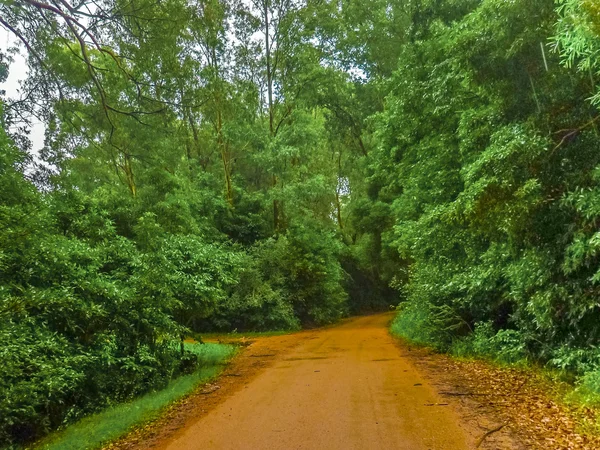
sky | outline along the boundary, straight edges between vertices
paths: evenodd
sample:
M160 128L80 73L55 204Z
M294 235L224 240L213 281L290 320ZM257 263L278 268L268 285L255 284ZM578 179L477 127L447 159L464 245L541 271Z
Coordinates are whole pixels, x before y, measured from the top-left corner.
M16 99L20 98L20 81L27 77L27 66L23 50L20 55L13 55L14 60L9 67L9 76L5 83L0 83L0 90L5 90L7 99ZM43 124L35 119L33 119L32 127L30 137L33 146L33 150L37 153L43 146L44 142L44 136L45 128ZM14 45L15 41L14 37L7 31L0 27L0 51L4 51L9 47Z

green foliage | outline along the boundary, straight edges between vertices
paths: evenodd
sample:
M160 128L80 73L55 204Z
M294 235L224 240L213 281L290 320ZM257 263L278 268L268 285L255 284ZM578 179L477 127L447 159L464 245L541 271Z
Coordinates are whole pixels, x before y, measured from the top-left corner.
M68 13L97 32L96 46L80 24L69 30L60 9L43 12L33 3L0 2L3 24L29 43L28 96L2 113L4 130L16 130L14 142L0 131L0 337L4 364L0 371L0 441L10 443L25 442L105 405L132 398L193 368L196 358L180 348L186 332L287 329L330 323L349 313L383 310L402 302L393 329L396 334L463 355L474 354L503 361L538 360L579 375L598 372L600 245L600 170L598 104L599 9L592 0L475 0L269 2L202 1L199 9L182 0L163 2L141 0L135 4L107 1L97 14L74 6ZM46 144L34 160L22 135L21 119L32 112L41 112L47 126ZM4 54L0 62L0 79L6 77Z
M241 331L296 330L301 326L294 312L293 308L282 291L266 281L258 266L259 262L255 258L246 258L247 265L240 273L238 282L228 297L218 304L214 312L204 325L204 329L228 331L235 330Z
M417 343L434 347L440 350L447 350L456 335L466 328L468 329L469 325L447 305L437 306L427 302L420 302L408 301L400 304L397 308L398 312L392 323L391 328L392 334Z
M218 374L220 365L224 364L235 352L235 347L221 344L186 344L186 350L197 357L199 368L191 374L185 375L171 381L162 389L149 393L130 402L110 407L100 413L94 414L73 424L62 431L50 436L34 448L42 450L95 449L119 437L135 426L139 426L145 422L156 418L166 406L190 393L201 384Z
M597 369L586 373L578 380L575 390L567 396L567 400L573 401L579 404L583 404L590 407L597 407L600 403L600 373Z
M175 316L180 324L194 328L194 323L210 314L218 303L227 298L229 288L237 283L243 260L240 254L227 248L205 242L196 236L167 235L163 241L157 244L154 250L143 255L139 274L133 280L142 296L149 299L160 298L161 302L177 304L175 308Z
M372 174L368 191L374 205L384 201L392 211L392 227L384 232L383 245L392 247L408 264L406 299L392 328L401 335L464 355L477 355L507 363L535 359L577 375L597 372L596 347L599 343L597 296L597 190L598 154L591 149L598 147L596 92L598 61L598 12L594 2L562 0L558 5L542 0L506 2L483 1L465 5L449 22L445 15L454 2L444 1L428 20L414 21L414 27L421 27L421 37L404 46L397 70L390 78L385 110L373 118L377 145L369 165ZM546 46L552 40L563 56L562 60ZM578 63L579 73L568 69ZM584 100L592 97L592 106Z
M421 345L428 345L434 347L439 348L440 344L440 339L439 332L431 322L432 309L432 305L407 302L402 304L398 308L398 312L393 321L390 329L392 334L398 337L404 338Z
M336 240L333 232L318 229L316 224L308 222L303 226L296 226L289 229L287 235L263 243L257 251L261 269L268 277L269 284L279 290L284 298L290 303L295 315L303 325L318 325L332 323L347 313L347 295L343 288L344 274L339 261L340 243Z
M524 363L527 358L526 339L519 331L506 329L495 332L492 322L482 322L477 325L473 333L466 337L455 340L451 345L450 352L456 356L465 357L482 357L494 361L506 364Z
M559 16L556 26L556 34L552 39L555 49L559 51L562 57L562 63L568 67L576 66L579 71L589 75L591 82L596 84L595 91L590 99L597 107L600 103L600 92L595 78L600 75L600 63L598 57L600 53L600 9L595 1L589 0L559 0L557 9Z

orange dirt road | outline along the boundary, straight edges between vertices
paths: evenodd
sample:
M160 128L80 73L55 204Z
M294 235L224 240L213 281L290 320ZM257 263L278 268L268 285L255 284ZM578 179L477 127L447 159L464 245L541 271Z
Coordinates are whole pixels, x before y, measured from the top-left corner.
M438 449L449 450L474 448L473 438L461 426L453 409L445 404L408 361L404 359L386 328L392 316L386 314L349 320L339 326L312 332L295 347L255 377L245 386L159 447L171 450L219 449L224 450L267 450L320 449L333 450L372 449L417 450Z

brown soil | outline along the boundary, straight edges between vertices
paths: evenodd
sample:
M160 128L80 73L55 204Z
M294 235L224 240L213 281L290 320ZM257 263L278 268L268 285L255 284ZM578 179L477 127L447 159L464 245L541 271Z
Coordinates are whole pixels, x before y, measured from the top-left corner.
M452 449L599 448L575 432L576 424L568 421L568 412L549 406L544 390L534 391L526 375L480 363L461 362L398 342L388 334L387 325L393 316L385 314L348 320L336 327L246 341L247 346L232 362L221 377L170 409L161 420L135 432L108 447L114 449L224 449L272 450L283 449ZM539 405L545 415L539 419L529 409L518 406L524 403ZM514 393L531 396L535 399L517 397Z

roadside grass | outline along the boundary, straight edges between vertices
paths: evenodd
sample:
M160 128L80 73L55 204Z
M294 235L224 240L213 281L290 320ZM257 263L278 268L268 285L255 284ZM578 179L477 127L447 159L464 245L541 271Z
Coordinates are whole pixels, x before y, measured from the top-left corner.
M213 332L209 333L193 333L190 337L200 342L206 340L212 341L215 340L224 340L226 341L242 339L249 339L266 337L279 336L296 332L297 330L280 330L276 331L254 332L241 332L217 333Z
M181 376L171 381L166 388L159 391L151 392L130 402L111 407L99 413L87 417L48 437L33 448L37 450L87 450L98 449L103 445L120 437L133 428L158 417L163 409L170 404L192 392L195 388L219 374L223 364L235 354L237 347L230 345L207 343L202 345L185 343L186 349L198 355L200 368L192 374Z
M390 331L393 336L407 340L416 345L431 347L437 350L441 350L440 339L435 330L429 322L430 314L429 310L420 306L410 303L405 303L397 308L397 312L390 325Z

